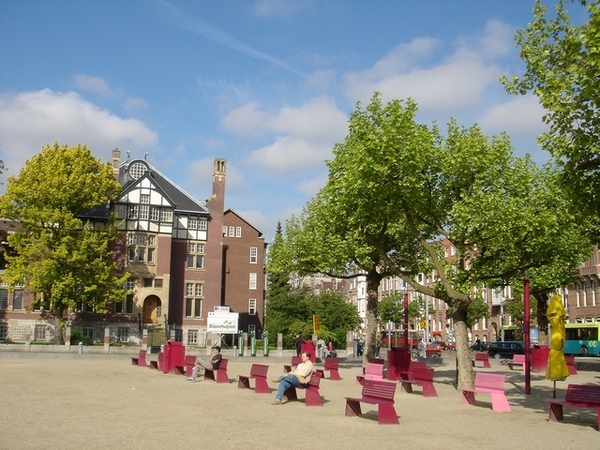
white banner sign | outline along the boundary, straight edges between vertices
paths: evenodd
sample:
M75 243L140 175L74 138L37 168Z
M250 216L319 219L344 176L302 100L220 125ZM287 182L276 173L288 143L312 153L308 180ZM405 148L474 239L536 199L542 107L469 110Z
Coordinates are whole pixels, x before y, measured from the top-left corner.
M211 312L209 312L207 319L207 331L210 332L224 334L237 334L238 330L238 325L239 313Z

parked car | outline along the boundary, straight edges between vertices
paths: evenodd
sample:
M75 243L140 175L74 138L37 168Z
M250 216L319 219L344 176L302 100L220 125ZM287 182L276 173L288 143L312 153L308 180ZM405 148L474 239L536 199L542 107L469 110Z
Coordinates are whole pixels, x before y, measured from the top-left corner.
M512 359L513 355L518 354L525 354L525 349L524 342L520 341L497 341L490 344L488 351L489 356L497 359L502 358Z
M443 346L441 342L438 341L428 342L426 349L427 355L427 357L441 357L441 351L443 350Z
M456 346L455 342L447 342L446 345L446 350L454 351L456 350Z

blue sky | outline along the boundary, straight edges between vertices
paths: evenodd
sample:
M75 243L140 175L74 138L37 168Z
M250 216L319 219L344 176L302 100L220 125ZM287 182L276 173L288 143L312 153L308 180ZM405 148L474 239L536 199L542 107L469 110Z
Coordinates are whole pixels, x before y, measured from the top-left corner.
M187 0L0 0L0 158L9 169L1 178L18 174L25 161L47 144L87 144L96 157L109 162L112 148L122 149L122 156L143 157L200 201L210 197L213 161L217 156L227 158L226 206L242 214L271 240L277 224L298 213L327 180L326 159L330 159L333 146L345 138L348 117L358 100L366 104L376 90L386 99L412 97L420 106L419 120L428 123L434 120L444 126L452 116L467 127L477 122L488 135L507 131L518 154L531 153L539 163L548 157L535 145L535 138L543 129L542 110L534 97L508 97L497 77L521 73L523 65L513 38L517 29L525 27L532 17L533 0L363 0Z

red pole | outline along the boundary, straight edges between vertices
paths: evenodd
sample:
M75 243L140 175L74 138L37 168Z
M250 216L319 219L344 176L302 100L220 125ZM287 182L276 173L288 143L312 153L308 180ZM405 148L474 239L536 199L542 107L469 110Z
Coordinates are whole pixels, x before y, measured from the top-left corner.
M408 324L409 320L408 313L408 293L405 293L403 298L404 304L404 340L405 344L409 349L409 343L408 339L409 335L408 330Z
M530 364L531 360L530 341L530 308L529 285L529 281L526 273L524 284L524 335L525 357L525 394L529 395L531 392L531 371Z

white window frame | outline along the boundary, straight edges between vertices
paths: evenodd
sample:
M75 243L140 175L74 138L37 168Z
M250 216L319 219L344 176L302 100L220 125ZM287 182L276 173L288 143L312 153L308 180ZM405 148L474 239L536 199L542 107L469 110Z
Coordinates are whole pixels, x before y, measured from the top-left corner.
M250 247L250 264L257 264L258 262L258 248L256 247Z
M256 290L257 288L257 273L250 273L249 276L249 290Z

